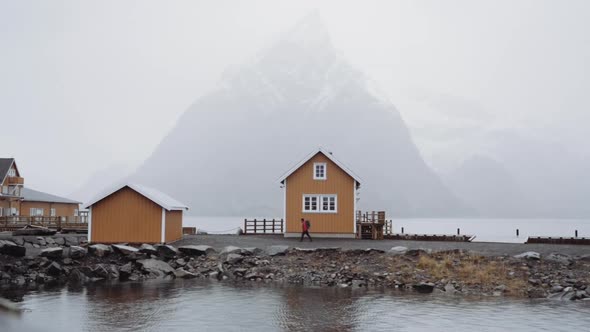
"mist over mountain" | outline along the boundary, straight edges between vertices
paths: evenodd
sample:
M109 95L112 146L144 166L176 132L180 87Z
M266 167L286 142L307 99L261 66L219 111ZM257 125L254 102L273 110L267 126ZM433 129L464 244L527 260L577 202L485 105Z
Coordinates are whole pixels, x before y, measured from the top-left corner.
M338 55L318 15L312 14L304 19L251 62L228 71L215 91L198 99L181 117L176 126L162 141L133 177L137 181L159 188L189 205L194 215L234 215L281 216L283 206L283 193L277 182L278 177L319 146L326 148L363 179L359 208L369 210L385 210L394 216L456 216L470 212L445 186L439 178L424 162L396 108L385 98L379 96L366 77Z

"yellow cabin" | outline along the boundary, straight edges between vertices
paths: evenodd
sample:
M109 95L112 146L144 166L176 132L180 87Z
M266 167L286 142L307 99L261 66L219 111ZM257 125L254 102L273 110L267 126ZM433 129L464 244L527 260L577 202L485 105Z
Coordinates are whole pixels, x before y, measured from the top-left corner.
M336 159L331 153L320 149L312 153L286 173L279 180L284 189L284 218L286 226L284 237L298 237L301 233L301 217L311 222L310 233L316 237L329 237L354 238L356 233L356 213L357 191L360 187L361 179Z
M128 183L114 188L99 196L86 205L88 211L88 242L95 243L167 243L182 239L182 225L183 211L189 208L165 194L154 189L139 185Z

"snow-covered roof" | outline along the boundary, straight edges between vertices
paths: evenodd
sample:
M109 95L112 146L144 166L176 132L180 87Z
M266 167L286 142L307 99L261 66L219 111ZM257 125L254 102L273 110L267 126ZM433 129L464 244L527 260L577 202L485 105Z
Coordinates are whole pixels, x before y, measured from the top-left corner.
M188 210L188 206L155 189L141 185L133 183L122 183L124 184L119 184L111 188L93 199L88 203L84 205L84 208L87 208L125 187L128 187L149 199L163 208L169 211L172 210Z
M353 178L357 183L357 185L360 185L361 181L360 177L355 174L347 167L335 158L332 153L320 147L319 149L314 151L284 174L284 175L279 178L279 182L282 183L294 172L302 166L319 153L321 153L338 166L345 172Z
M31 189L23 186L21 193L24 201L44 202L57 203L81 204L81 202L66 198Z

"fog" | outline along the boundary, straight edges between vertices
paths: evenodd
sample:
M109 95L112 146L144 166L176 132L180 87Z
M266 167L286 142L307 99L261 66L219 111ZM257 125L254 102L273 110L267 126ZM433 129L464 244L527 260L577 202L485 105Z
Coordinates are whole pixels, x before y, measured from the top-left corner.
M423 159L453 193L484 216L590 216L586 201L590 192L589 105L587 94L590 83L590 4L585 1L370 1L343 3L339 1L201 1L111 1L89 2L67 1L0 1L0 157L15 157L28 187L70 197L98 189L105 182L130 174L143 165L195 100L214 92L235 69L256 59L310 12L319 13L337 53L365 75L380 95L396 107ZM191 153L184 147L178 147L177 154ZM366 154L379 152L368 147ZM293 164L301 155L294 152ZM281 173L268 175L274 180Z

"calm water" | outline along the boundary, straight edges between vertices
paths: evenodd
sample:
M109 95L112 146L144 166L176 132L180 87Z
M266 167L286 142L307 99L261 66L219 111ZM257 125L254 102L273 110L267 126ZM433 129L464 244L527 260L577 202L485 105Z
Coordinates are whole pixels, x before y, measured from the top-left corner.
M577 229L579 237L590 237L590 220L574 219L393 219L394 232L401 233L402 226L405 233L438 234L455 234L459 227L462 234L476 235L475 241L488 242L503 242L524 243L528 236L552 236L573 237ZM243 227L243 218L237 217L189 217L185 217L185 226L193 226L210 233L226 234L235 232L238 227ZM516 237L516 229L520 230L520 236Z
M430 295L401 295L385 291L326 288L316 289L284 286L260 285L238 286L231 284L194 280L156 281L140 284L102 285L79 289L63 289L52 292L31 293L23 297L19 305L26 310L19 319L0 315L0 331L199 331L443 331L587 331L590 323L590 302L514 301L502 299L485 300L447 299Z

